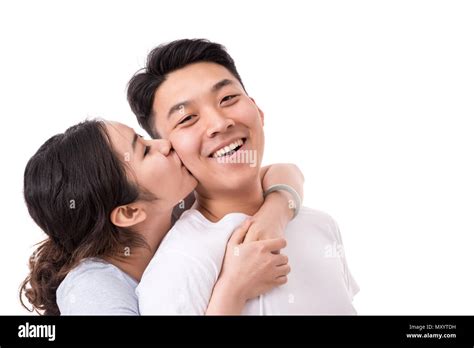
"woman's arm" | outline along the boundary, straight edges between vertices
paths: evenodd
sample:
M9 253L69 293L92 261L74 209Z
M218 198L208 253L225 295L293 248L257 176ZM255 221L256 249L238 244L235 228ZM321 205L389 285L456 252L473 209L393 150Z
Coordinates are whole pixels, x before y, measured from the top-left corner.
M287 257L279 252L287 244L282 237L287 224L293 218L294 212L292 208L292 195L285 191L276 191L267 195L264 203L256 214L237 228L228 243L221 273L214 287L206 313L208 315L234 315L241 314L247 300L254 298L270 290L274 287L286 283L290 268ZM304 176L297 166L292 164L275 164L262 168L261 174L262 186L264 191L274 184L285 184L294 188L302 199L303 193Z
M286 255L273 253L285 247L286 243L283 238L269 239L261 241L250 242L242 244L251 222L249 218L235 230L228 242L221 272L213 290L205 315L237 315L241 313L247 300L254 298L276 286L281 285L287 282L287 276L290 271Z
M285 229L289 221L293 218L294 212L292 208L295 202L293 197L289 192L283 191L274 191L266 196L264 203L256 214L252 217L252 222L244 242L273 238L282 237ZM293 164L273 164L273 165L262 167L261 176L263 190L265 191L271 186L277 184L285 184L291 186L299 195L302 201L304 194L303 190L304 180L304 176L298 167Z

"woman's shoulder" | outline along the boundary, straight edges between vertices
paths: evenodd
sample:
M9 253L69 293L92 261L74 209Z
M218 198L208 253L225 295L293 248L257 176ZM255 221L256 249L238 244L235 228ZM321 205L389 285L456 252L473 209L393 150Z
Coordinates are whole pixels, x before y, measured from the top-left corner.
M103 260L95 258L82 260L74 269L69 272L56 291L56 297L58 306L62 315L78 315L82 314L95 315L122 315L127 314L134 315L138 315L138 302L135 293L137 282L125 273L115 266Z
M68 273L67 277L71 278L78 279L85 276L94 278L99 280L110 277L117 280L123 280L131 286L136 286L137 282L127 274L116 266L111 263L99 258L88 258L83 260L74 268Z

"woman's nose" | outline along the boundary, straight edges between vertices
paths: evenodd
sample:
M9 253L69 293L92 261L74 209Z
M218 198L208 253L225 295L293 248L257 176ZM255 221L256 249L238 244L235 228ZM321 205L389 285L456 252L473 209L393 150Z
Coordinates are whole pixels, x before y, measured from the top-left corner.
M158 151L165 156L168 156L171 150L171 144L168 140L162 139L157 139L159 140L154 140L154 142L153 146L155 146L157 151Z

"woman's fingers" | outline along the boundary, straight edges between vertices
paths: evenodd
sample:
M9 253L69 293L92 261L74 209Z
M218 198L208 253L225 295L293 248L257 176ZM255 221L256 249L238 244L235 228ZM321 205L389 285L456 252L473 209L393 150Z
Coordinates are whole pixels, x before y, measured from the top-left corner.
M287 282L287 275L291 272L291 268L289 264L288 263L288 258L286 255L280 254L274 256L274 264L276 265L274 269L274 273L273 273L275 278L274 281L279 285L283 284Z
M284 265L276 267L276 277L279 278L277 277L287 276L291 271L291 267L287 264Z
M240 225L234 230L229 240L229 244L236 245L241 244L243 241L248 230L250 226L251 222L250 218L248 218Z
M274 256L274 265L278 266L282 266L283 265L288 264L288 257L286 255L282 254L279 254Z
M264 245L264 249L265 251L274 252L278 251L281 249L285 248L287 244L285 239L283 238L276 238L274 239L270 239L261 241Z
M288 279L287 276L283 276L279 277L275 279L275 283L278 285L282 285L286 283L287 283Z

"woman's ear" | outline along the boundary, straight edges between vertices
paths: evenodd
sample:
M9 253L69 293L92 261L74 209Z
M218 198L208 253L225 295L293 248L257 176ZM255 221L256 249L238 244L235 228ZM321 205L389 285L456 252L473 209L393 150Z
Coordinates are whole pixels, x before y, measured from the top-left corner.
M142 222L147 218L146 213L144 209L140 205L134 204L127 204L129 205L124 205L114 208L110 215L110 219L113 224L119 227L130 227Z
M262 125L263 127L264 125L264 113L259 107L256 103L254 99L250 97L250 98L252 101L256 106L259 112L259 115L261 119Z

